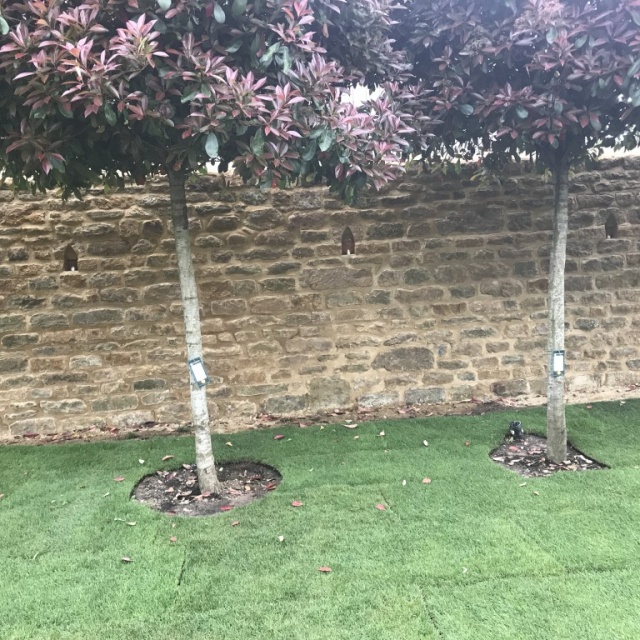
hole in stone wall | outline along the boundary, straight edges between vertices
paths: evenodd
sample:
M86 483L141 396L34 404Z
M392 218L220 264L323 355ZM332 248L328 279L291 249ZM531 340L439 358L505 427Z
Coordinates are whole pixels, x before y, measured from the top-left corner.
M615 215L612 211L608 217L605 223L605 230L606 238L616 238L618 235L618 225L617 220Z
M70 245L65 248L63 263L63 271L78 271L78 258L77 254L71 245Z
M350 227L347 226L343 232L341 240L342 255L355 255L355 239Z

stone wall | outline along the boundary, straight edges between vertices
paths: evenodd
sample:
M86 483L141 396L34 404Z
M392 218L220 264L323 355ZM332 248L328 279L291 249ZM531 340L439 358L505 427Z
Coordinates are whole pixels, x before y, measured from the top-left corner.
M308 412L359 404L369 407L459 400L488 395L545 394L547 265L550 246L552 189L540 176L514 170L495 185L478 184L465 177L451 180L417 175L358 207L346 207L320 187L283 192L224 187L217 178L200 178L189 190L194 253L200 290L206 362L212 379L209 394L213 416ZM158 182L108 195L96 191L81 202L0 192L0 435L61 431L96 423L113 425L188 420L189 409L180 303L165 184ZM574 176L566 274L568 389L587 391L640 382L640 245L640 160L629 158L602 163L596 170ZM341 235L348 224L355 237L356 255L341 256ZM64 253L71 244L78 257L78 271L64 271Z

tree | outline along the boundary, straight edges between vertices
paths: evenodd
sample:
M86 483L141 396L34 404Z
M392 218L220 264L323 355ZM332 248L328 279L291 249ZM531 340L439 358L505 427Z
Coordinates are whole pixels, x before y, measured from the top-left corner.
M552 172L555 190L548 301L548 345L549 355L547 429L549 458L558 463L566 458L566 426L564 404L564 373L554 372L552 353L564 352L564 276L568 223L569 170L592 152L617 145L628 149L637 146L640 97L640 2L636 0L434 0L404 0L398 13L397 42L407 43L414 76L410 97L405 98L404 107L415 114L416 132L411 136L412 149L427 161L442 158L454 159L464 154L468 161L479 155L485 168L499 168L507 161L528 154ZM427 129L419 125L428 117L432 118Z
M185 189L188 175L217 160L224 171L232 161L242 178L270 187L325 180L349 200L368 182L378 186L401 174L400 158L407 119L387 96L359 109L341 99L345 88L362 81L371 85L403 71L402 56L393 51L389 37L389 0L98 0L4 0L0 6L0 168L18 188L48 189L62 187L64 194L79 194L94 184L121 185L130 177L140 184L151 174L167 173L170 187L171 211L183 307L188 359L202 358L198 297L191 256ZM190 382L200 490L220 493L211 444L205 387Z

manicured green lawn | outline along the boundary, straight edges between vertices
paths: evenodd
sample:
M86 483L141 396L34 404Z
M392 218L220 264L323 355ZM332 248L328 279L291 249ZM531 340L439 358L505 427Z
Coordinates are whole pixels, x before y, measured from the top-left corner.
M182 638L214 640L485 640L640 639L640 400L567 409L571 441L584 452L609 465L611 469L527 480L491 462L487 453L500 442L510 419L519 418L530 432L544 429L544 412L538 409L473 417L454 417L370 423L349 431L340 425L302 429L295 427L214 438L219 459L252 459L272 464L283 473L283 483L262 501L213 518L185 519L156 513L128 499L133 486L143 474L193 460L191 437L38 447L0 448L0 552L0 639L167 640ZM285 433L285 440L273 441L274 433ZM298 509L289 505L294 499L305 503ZM331 566L332 573L319 573L320 566ZM169 453L176 458L163 463L160 459Z

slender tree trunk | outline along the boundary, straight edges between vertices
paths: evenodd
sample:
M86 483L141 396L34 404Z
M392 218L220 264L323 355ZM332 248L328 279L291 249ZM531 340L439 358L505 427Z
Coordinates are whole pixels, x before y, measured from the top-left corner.
M553 375L553 351L564 351L565 307L565 268L568 225L568 213L569 163L563 159L554 166L555 191L553 235L549 274L549 295L548 299L549 319L548 349L549 353L547 407L547 455L552 462L560 462L566 459L567 451L567 439L564 396L565 374Z
M186 177L183 171L169 170L169 176L172 223L174 233L186 338L188 359L202 358L203 354L197 287L192 259L187 210L185 185ZM199 387L191 378L189 373L193 425L195 429L195 444L197 471L200 490L220 495L222 488L217 476L212 448L205 386Z

